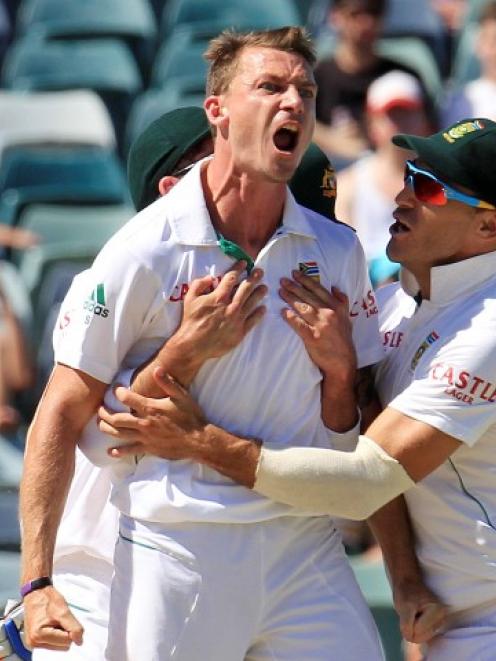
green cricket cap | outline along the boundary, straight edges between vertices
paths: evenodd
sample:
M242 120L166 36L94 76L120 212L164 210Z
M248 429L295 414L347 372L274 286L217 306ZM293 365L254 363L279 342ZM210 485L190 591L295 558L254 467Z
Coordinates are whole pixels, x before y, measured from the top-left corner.
M486 118L466 118L428 137L400 134L394 136L392 140L395 145L412 150L435 171L441 179L445 179L447 183L459 184L468 188L479 198L496 206L496 177L494 170L496 159L496 123Z
M290 188L296 200L300 204L329 218L335 218L336 181L335 170L325 153L314 143L310 143L298 167L289 183Z
M158 183L163 176L172 174L180 160L190 149L210 135L210 127L204 110L199 107L182 107L166 113L149 125L145 130L132 144L129 152L127 169L128 173L128 182L131 195L135 208L139 211L154 201L158 195Z

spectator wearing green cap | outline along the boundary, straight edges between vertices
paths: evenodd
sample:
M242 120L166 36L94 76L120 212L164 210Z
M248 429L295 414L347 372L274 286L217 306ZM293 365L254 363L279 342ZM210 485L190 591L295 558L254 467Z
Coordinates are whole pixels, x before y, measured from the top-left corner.
M398 593L406 587L393 581L393 592L406 637L422 642L417 615L423 614L429 661L475 660L490 661L496 648L496 488L494 478L494 458L496 447L496 311L496 189L493 163L496 159L496 123L486 118L468 118L428 137L400 134L393 138L394 145L415 152L415 160L406 161L403 189L397 195L387 254L402 265L401 281L379 289L380 323L385 355L376 370L376 386L384 409L360 438L355 451L348 453L312 448L281 448L272 443L257 444L209 424L196 403L179 386L163 381L163 390L175 400L140 400L139 418L149 418L150 427L134 434L144 448L162 443L162 454L202 462L276 501L361 520L377 512L372 518L393 574L410 545L415 548L427 584L445 605L418 601L416 613L398 599ZM315 305L316 297L327 296L320 284L300 279L283 286L283 296L300 302L299 317L309 319L302 305ZM409 528L400 494L404 494L414 531ZM135 401L132 393L118 392L131 408Z

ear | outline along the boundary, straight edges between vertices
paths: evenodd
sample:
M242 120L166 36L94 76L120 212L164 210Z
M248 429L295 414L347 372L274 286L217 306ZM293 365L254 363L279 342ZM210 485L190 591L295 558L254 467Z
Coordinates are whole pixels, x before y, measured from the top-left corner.
M161 196L165 196L175 185L179 180L178 178L173 176L168 175L161 178L158 183L158 191Z
M219 127L226 123L228 118L228 110L223 104L223 95L212 95L207 97L204 103L204 107L209 121L213 126Z
M496 239L496 210L478 210L478 231L479 235L486 239Z

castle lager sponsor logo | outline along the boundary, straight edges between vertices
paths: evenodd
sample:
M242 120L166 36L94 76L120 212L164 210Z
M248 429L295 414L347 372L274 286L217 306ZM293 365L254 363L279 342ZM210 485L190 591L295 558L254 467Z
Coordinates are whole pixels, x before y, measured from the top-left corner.
M367 318L378 314L378 310L376 302L375 296L372 290L369 290L366 295L360 301L355 301L351 307L350 313L350 317L356 317L363 313L365 314Z
M485 379L459 367L444 363L437 363L430 369L430 375L433 380L442 382L446 384L445 393L460 401L471 405L476 399L492 403L496 403L496 384Z
M410 367L413 371L418 363L420 359L425 352L435 341L439 339L439 335L433 330L425 339L421 345L419 346L412 359Z
M398 348L400 345L404 336L404 333L400 331L385 331L383 339L383 346L387 346L393 348Z

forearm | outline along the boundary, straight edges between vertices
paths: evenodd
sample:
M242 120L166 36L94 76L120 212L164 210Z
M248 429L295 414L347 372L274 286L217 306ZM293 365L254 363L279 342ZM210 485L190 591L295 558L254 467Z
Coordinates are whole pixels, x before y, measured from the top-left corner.
M359 520L367 518L374 512L388 502L415 484L400 464L369 438L361 436L355 452L342 452L317 448L294 448L276 449L269 447L262 447L253 489L272 499L315 512Z
M20 497L20 507L22 527L22 582L41 576L50 575L57 530L74 470L75 445L84 427L102 400L107 385L84 373L62 365L56 365L39 405L28 435Z
M322 420L327 428L333 431L340 433L350 430L356 425L358 419L357 404L354 387L353 376L347 378L337 379L330 377L324 377L321 389L321 412Z
M20 510L22 526L22 583L37 577L51 575L56 535L74 469L74 448L77 437L70 428L70 421L61 418L57 424L47 425L46 414L40 414L29 433L20 493Z
M381 547L384 559L393 588L402 588L410 583L421 582L422 574L415 552L415 542L407 507L402 495L387 504L370 517L368 522L376 539Z
M158 398L163 396L163 392L153 376L154 370L158 367L162 368L165 373L170 375L185 387L190 385L204 361L191 350L190 351L172 336L153 357L152 359L137 369L133 376L131 389L143 396Z
M361 437L356 450L352 452L343 452L318 448L275 448L233 435L208 423L203 430L187 439L188 448L184 457L207 465L237 482L276 501L285 503L301 509L353 519L366 519L374 512L414 484L400 464L369 439Z
M5 315L5 334L4 353L3 357L5 366L5 372L8 382L8 387L12 390L22 390L31 386L33 379L33 372L30 354L21 325L10 308Z

